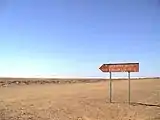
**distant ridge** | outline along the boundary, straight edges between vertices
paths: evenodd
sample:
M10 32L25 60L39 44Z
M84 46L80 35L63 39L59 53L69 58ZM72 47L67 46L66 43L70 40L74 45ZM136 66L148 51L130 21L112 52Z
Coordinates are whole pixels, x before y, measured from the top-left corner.
M110 79L107 77L0 77L0 79ZM131 79L160 79L160 77L131 77ZM119 77L121 78L115 77L113 77L113 79L129 79L127 77L123 78Z
M5 77L1 77L0 80L0 87L7 87L11 85L23 85L38 84L65 84L80 83L88 83L101 82L110 80L107 78L19 78ZM156 80L160 79L160 77L153 77L147 78L148 77L144 78L131 78L131 80L147 80L151 79L150 80L154 79ZM112 80L116 81L127 80L127 78L113 78Z

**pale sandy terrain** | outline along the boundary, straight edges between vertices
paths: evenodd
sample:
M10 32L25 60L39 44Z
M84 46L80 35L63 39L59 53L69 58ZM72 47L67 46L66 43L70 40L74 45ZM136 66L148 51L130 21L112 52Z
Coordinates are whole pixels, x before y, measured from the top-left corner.
M131 81L131 98L132 102L137 103L143 103L144 105L137 104L127 105L128 89L128 81L113 81L113 104L108 103L109 99L109 86L108 82L85 83L67 84L54 84L30 85L3 87L0 88L0 120L160 120L160 80L152 80L135 80Z

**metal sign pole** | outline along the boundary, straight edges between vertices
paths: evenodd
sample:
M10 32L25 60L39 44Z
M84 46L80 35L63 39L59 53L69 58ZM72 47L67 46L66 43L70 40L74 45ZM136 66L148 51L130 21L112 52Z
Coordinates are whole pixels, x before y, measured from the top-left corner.
M128 95L128 101L130 105L130 95L131 97L130 92L130 86L131 88L130 81L130 72L128 72L128 90L129 88Z
M110 104L112 101L112 73L110 71Z

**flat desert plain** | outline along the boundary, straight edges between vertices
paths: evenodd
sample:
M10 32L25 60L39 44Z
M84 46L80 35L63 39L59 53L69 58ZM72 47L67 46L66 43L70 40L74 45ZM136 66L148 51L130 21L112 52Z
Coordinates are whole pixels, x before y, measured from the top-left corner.
M104 81L92 83L86 83L64 84L40 84L22 85L18 85L7 87L0 87L0 120L160 120L160 80L152 79L147 79L145 80L131 80L131 105L127 104L128 98L128 80L113 81L113 103L109 103L109 81Z

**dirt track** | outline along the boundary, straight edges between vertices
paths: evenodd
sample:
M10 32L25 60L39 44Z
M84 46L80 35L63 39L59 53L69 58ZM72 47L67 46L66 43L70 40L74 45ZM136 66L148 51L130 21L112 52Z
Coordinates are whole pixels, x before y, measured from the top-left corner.
M130 106L126 103L128 94L128 81L113 81L113 104L108 103L109 99L108 82L88 83L66 84L57 84L35 85L14 86L8 87L0 88L0 120L160 120L160 106L157 105L160 104L160 80L136 80L131 82L131 99L135 104ZM145 104L140 106L140 103Z

